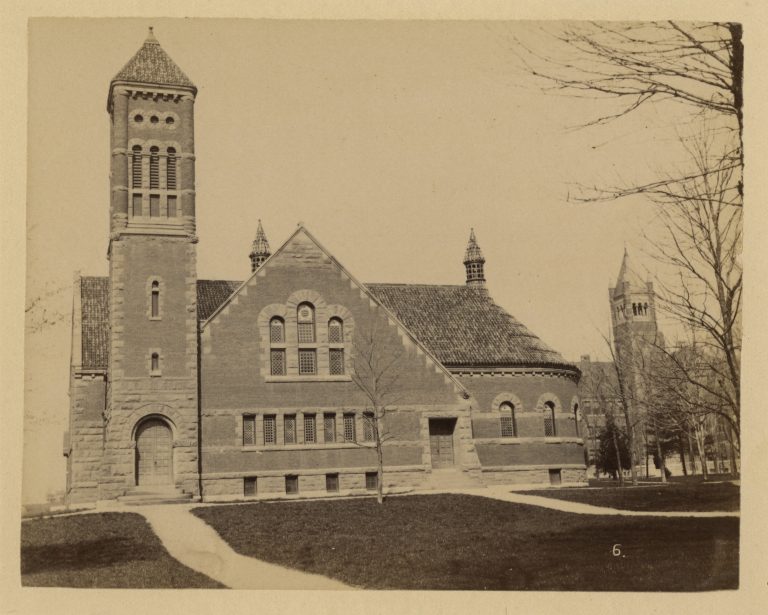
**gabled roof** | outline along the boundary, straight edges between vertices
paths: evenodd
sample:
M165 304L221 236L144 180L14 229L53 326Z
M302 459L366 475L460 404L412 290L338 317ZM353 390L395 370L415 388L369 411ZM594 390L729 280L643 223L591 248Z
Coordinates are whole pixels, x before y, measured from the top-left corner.
M414 336L445 366L512 366L570 368L574 367L512 316L492 301L486 294L465 286L390 284L373 283L364 285L382 305L393 313ZM105 369L108 362L109 325L108 277L83 277L82 285L82 369ZM197 280L198 319L202 322L208 320L243 283L239 281L219 280Z
M445 366L507 366L574 367L558 353L548 346L521 323L494 302L485 292L465 286L400 284L375 284L367 284L368 289L406 325L436 356Z
M182 86L196 90L195 86L187 76L161 47L150 27L148 36L139 50L115 76L112 81L134 82L148 84Z
M198 317L199 321L205 321L229 298L242 283L242 281L210 280L197 280L197 299L198 303L197 307Z

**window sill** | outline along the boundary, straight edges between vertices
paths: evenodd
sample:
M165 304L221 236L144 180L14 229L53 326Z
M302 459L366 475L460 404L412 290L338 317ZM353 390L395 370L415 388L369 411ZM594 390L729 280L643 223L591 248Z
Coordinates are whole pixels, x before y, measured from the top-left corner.
M338 375L308 375L292 374L290 375L271 375L265 376L265 382L351 382L351 376L346 374Z
M245 452L252 451L260 452L274 450L278 450L282 451L289 450L307 450L330 449L372 448L376 447L374 442L334 442L332 443L314 443L278 445L277 444L257 445L243 445L241 450Z

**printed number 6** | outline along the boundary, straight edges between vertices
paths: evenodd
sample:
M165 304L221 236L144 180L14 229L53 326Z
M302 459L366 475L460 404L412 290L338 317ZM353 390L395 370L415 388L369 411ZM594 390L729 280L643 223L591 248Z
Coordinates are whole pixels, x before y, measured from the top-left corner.
M612 554L615 558L621 555L621 551L619 547L621 547L621 544L614 544L612 548Z

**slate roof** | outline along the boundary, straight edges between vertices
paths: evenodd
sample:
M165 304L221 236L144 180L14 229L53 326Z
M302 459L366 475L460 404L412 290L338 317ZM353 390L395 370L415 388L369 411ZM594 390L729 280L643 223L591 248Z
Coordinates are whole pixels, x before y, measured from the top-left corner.
M194 84L162 48L150 29L149 35L139 50L115 76L112 81L122 81L164 85L175 85L195 88Z
M198 317L200 321L207 320L215 311L242 283L242 281L210 280L198 280L197 285Z
M627 283L633 288L644 291L647 287L646 282L635 270L632 263L628 252L625 248L621 266L617 279L614 292L614 297L620 297L624 291L624 284Z
M446 366L507 366L574 367L558 353L548 346L521 323L499 306L486 294L463 285L370 284L366 287L402 321L405 326Z
M548 346L522 324L495 303L486 294L462 285L374 284L366 285L373 295L399 318L402 322L435 356L446 367L469 366L504 366L563 367L574 369L561 355ZM106 368L108 355L108 278L103 277L82 278L83 368ZM205 321L243 283L239 281L215 280L197 280L198 318Z
M105 277L81 277L81 350L82 354L81 363L83 369L106 369L108 363L109 341L109 279Z

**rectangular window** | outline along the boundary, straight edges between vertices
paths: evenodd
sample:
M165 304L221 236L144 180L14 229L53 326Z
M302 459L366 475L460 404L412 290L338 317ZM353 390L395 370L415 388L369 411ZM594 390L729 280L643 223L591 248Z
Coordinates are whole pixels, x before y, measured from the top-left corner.
M344 438L345 442L356 442L355 414L344 414L343 419L344 434Z
M270 350L270 359L271 375L285 375L286 373L285 350Z
M298 323L298 343L315 343L314 326L314 322L309 322L307 323Z
M133 194L132 207L132 216L142 216L142 194Z
M326 491L330 493L335 493L339 491L339 474L326 474Z
M285 415L284 420L284 444L295 444L297 440L296 437L296 415Z
M373 413L369 412L365 412L363 415L364 441L369 442L374 442L374 424L375 418Z
M316 435L316 414L304 414L304 439L305 443L316 443L317 440Z
M299 494L299 487L298 476L294 475L287 475L285 478L285 490L286 494Z
M554 419L551 417L547 417L544 419L545 437L551 437L555 436L555 428Z
M255 415L243 415L243 445L255 445Z
M243 495L247 497L248 496L255 496L257 493L257 477L244 477L243 482Z
M501 426L501 437L516 437L516 432L514 420L513 416L503 416L500 418Z
M549 473L550 484L555 485L561 485L562 481L561 469L551 469L547 472Z
M177 197L172 195L171 195L167 197L168 199L168 217L177 217Z
M273 319L273 320L270 324L270 343L284 343L284 327L283 322L277 319Z
M336 415L331 413L324 414L324 441L327 443L331 443L336 441Z
M329 349L329 366L331 375L339 375L344 374L344 353L343 349Z
M377 490L378 486L378 476L377 472L366 472L365 477L366 489L370 491Z
M264 443L267 444L276 444L276 415L265 415L263 421Z
M306 375L311 375L316 374L316 350L311 350L301 349L299 352L299 374Z
M150 195L150 217L160 217L160 199L159 195Z

